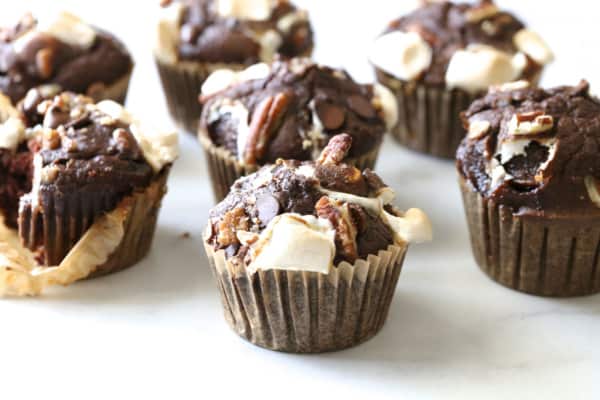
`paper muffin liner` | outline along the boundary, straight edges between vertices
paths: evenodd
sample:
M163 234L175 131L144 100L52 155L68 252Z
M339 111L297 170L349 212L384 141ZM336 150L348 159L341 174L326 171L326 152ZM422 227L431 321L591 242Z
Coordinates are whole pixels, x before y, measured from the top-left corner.
M397 125L391 130L392 136L402 145L412 150L442 158L454 159L459 145L466 133L460 118L460 113L468 108L473 101L485 94L485 92L472 94L460 89L450 90L446 88L428 86L420 83L401 81L376 68L377 80L393 92L398 102L399 116ZM539 75L531 81L535 86L539 80Z
M503 285L516 290L540 296L567 297L588 295L600 292L600 273L598 265L600 253L600 217L587 216L558 218L538 216L514 215L511 209L485 199L477 192L461 176L460 183L474 256L481 269L492 279Z
M369 255L367 259L358 260L352 265L344 261L336 267L331 267L328 274L304 271L272 270L249 273L245 267L234 265L227 260L223 250L216 251L205 241L205 249L219 289L226 319L231 328L241 337L258 346L273 350L294 353L316 353L340 350L357 345L369 339L379 332L385 323L405 257L407 246L392 245L375 255Z
M113 83L109 85L103 85L96 89L92 89L88 91L88 95L96 102L104 100L112 100L117 102L121 104L125 104L132 72L131 71Z
M242 64L223 64L192 62L166 63L155 56L156 64L166 99L169 112L176 123L188 132L193 133L197 131L198 123L202 110L199 100L202 85L211 73L216 70L222 68L226 68L238 71L244 69L246 66Z
M257 171L262 166L252 165L244 165L234 156L227 150L214 144L208 136L207 132L199 132L199 140L204 150L214 195L216 203L225 198L234 182L241 177L248 175ZM365 154L357 158L348 158L343 161L347 163L355 166L362 171L367 168L374 169L378 156L381 144L381 141L371 150Z
M19 233L23 246L30 249L44 248L45 256L43 265L59 265L70 253L86 233L103 214L103 204L110 204L111 199L95 194L91 196L73 196L57 207L59 199L55 199L43 210L26 205L21 207L19 218ZM133 265L143 258L150 249L162 198L166 191L166 181L169 173L168 169L158 175L147 188L138 190L121 201L117 207L127 207L129 211L124 227L124 235L119 245L105 262L97 266L90 274L88 278L115 272ZM65 209L62 214L59 209Z

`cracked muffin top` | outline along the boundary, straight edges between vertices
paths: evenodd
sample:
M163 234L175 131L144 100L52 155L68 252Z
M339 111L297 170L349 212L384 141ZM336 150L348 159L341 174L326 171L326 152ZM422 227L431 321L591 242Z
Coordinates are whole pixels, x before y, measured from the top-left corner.
M270 65L257 64L243 71L220 70L213 73L204 84L202 90L203 113L200 122L200 133L210 139L215 145L225 148L242 163L261 165L274 162L278 159L315 160L331 137L340 133L346 133L353 137L353 145L348 154L352 159L365 154L378 147L384 134L397 121L397 107L395 97L381 85L361 85L352 80L346 72L319 65L307 59L294 59L290 61L277 61Z
M483 196L513 209L514 213L557 215L574 212L582 213L597 212L600 205L598 182L600 176L600 101L589 94L589 85L585 80L576 86L565 86L549 89L532 88L525 82L519 82L490 89L486 96L474 102L462 116L463 122L468 133L457 152L457 167L461 175Z
M348 134L334 136L317 161L289 161L279 160L273 165L266 166L255 173L240 179L234 184L229 195L210 212L209 223L205 240L217 251L222 250L231 261L252 270L282 269L307 270L326 273L330 267L344 261L351 263L377 253L394 244L400 245L429 240L431 235L431 226L425 214L416 208L403 213L393 207L394 192L371 170L362 171L341 162L351 147L352 139Z
M184 61L250 65L261 61L271 62L276 54L289 58L304 55L310 52L313 46L313 35L306 11L297 9L293 4L284 0L167 0L162 2L163 7L159 24L155 55L165 63L174 63Z
M30 14L26 15L13 26L0 28L0 91L9 97L15 103L21 100L30 89L43 84L58 84L64 89L94 97L94 93L128 75L133 67L133 61L124 46L112 35L89 25L70 13L62 12L55 15L44 15L37 18Z
M375 41L371 54L371 61L376 68L403 81L420 82L433 86L464 89L469 92L485 91L488 86L523 79L534 80L540 72L543 66L553 60L552 53L540 36L525 27L521 21L510 13L500 10L492 1L483 0L472 4L464 3L424 1L421 7L389 24L385 32Z

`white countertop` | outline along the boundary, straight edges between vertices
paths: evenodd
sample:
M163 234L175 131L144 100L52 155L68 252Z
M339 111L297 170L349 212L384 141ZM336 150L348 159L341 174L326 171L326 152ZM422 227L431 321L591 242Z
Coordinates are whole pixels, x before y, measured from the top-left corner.
M144 262L122 273L49 291L43 298L0 300L0 399L143 399L242 398L322 398L328 393L336 398L453 399L591 399L600 397L600 296L560 301L533 297L508 290L488 280L473 262L453 164L407 152L388 139L381 156L377 172L397 190L399 207L419 206L428 212L435 226L435 242L410 249L387 323L382 332L363 346L333 354L302 356L275 353L252 346L234 335L223 320L220 301L201 246L201 232L213 200L202 156L193 137L182 136L182 154L171 177L152 252ZM546 74L545 84L576 83L581 76L600 82L599 6L589 1L550 2L507 0L500 4L515 7L545 37L557 53L557 61ZM128 106L156 124L170 125L151 56L153 1L19 1L40 8L59 3L123 37L136 57L137 63ZM366 2L335 0L305 0L317 27L317 60L346 68L364 82L372 77L364 56L368 44L389 19L403 12L406 1L373 0ZM5 7L13 7L14 1L0 0ZM183 232L191 232L191 238L182 238Z

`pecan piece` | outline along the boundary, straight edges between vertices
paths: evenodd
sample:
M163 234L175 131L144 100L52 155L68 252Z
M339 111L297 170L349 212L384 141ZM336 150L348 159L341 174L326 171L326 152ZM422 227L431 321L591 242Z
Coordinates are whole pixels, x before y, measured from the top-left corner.
M352 144L352 137L349 135L344 133L332 137L326 147L322 151L317 163L323 165L336 165L342 162L342 161L347 155L349 151Z
M248 218L243 208L237 208L226 213L217 225L217 229L218 231L216 241L223 248L231 245L240 244L236 232L241 230L246 231L248 228Z
M38 50L35 57L36 67L38 71L39 76L43 79L47 79L51 77L53 73L54 52L48 48L43 48Z
M244 162L248 164L254 164L263 157L266 151L268 143L273 133L284 115L291 100L291 96L284 91L275 95L265 98L254 110L249 128L248 137L244 153Z
M335 239L338 255L344 259L352 263L358 258L358 251L356 241L356 228L353 223L347 205L340 203L342 202L332 200L326 196L322 196L315 206L315 210L319 218L329 219L335 230Z

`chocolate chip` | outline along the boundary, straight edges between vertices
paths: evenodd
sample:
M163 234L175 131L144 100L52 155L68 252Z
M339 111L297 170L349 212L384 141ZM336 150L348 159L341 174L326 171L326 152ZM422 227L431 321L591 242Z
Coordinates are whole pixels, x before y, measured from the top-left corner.
M44 118L43 122L43 126L47 128L55 129L61 125L62 125L69 121L69 113L62 110L56 106L51 106L47 111Z
M372 104L365 98L359 95L352 95L347 99L347 103L350 108L360 116L367 119L374 118L376 114L375 110Z
M266 226L272 219L278 215L280 208L278 200L273 196L269 194L263 194L258 197L256 201L256 207L258 212L258 216L263 226Z
M344 124L345 118L345 112L343 108L337 105L323 101L317 103L315 108L318 116L322 123L324 127L328 130L335 130L339 128Z

